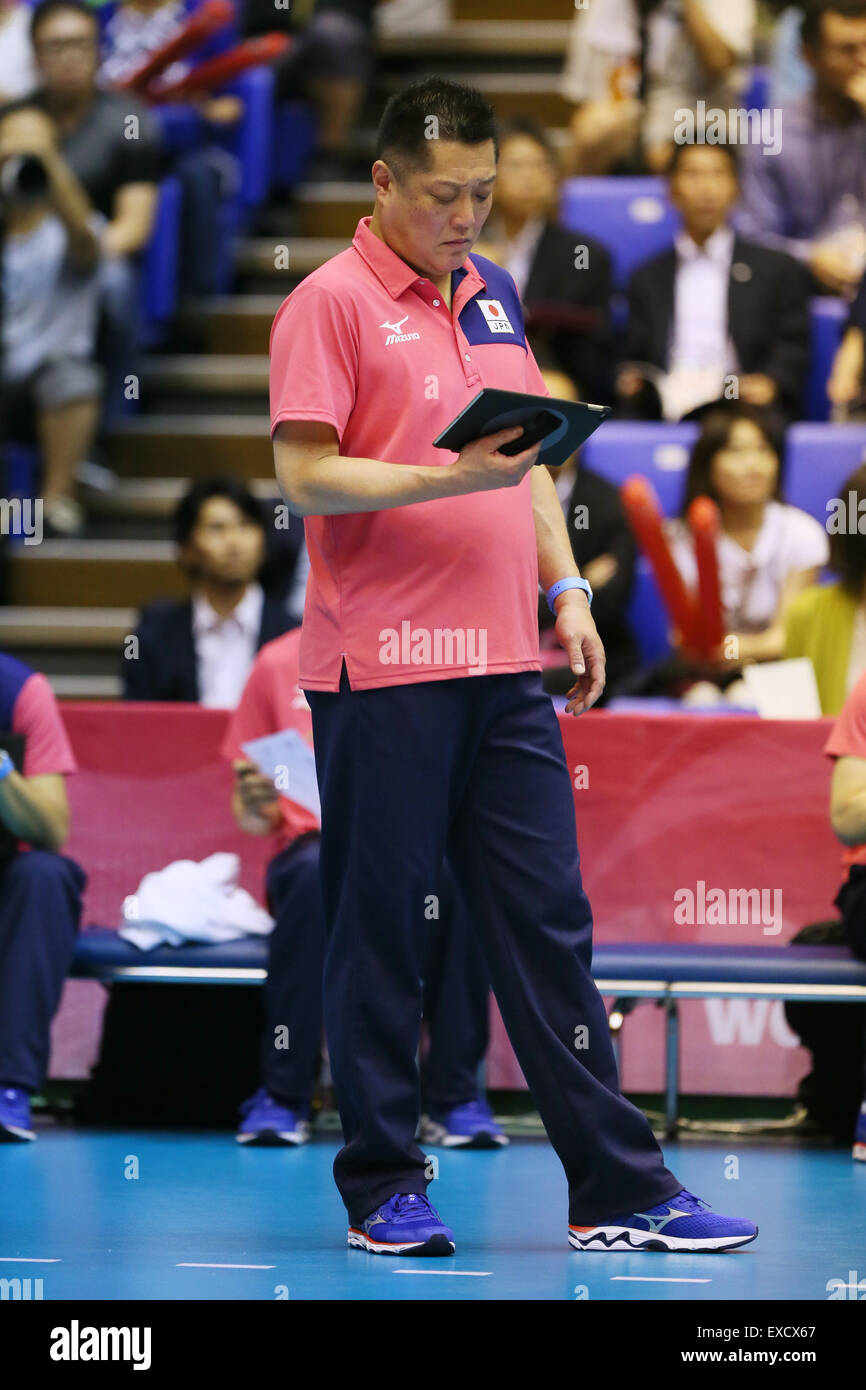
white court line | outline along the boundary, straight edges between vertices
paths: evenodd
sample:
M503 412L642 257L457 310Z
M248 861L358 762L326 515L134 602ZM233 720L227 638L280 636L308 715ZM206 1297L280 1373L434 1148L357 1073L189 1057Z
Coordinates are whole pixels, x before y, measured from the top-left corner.
M649 1282L695 1283L707 1283L711 1282L711 1278L687 1278L665 1277L643 1276L611 1276L612 1281Z
M408 1269L398 1269L392 1270L392 1274L435 1275L440 1275L454 1277L490 1277L491 1272L483 1271L441 1270L419 1269L410 1268Z
M61 1262L59 1257L47 1258L25 1257L6 1257L0 1256L0 1262L46 1263L54 1263Z
M230 1269L255 1269L259 1270L276 1268L274 1265L240 1264L220 1263L193 1262L179 1262L175 1267L207 1268Z

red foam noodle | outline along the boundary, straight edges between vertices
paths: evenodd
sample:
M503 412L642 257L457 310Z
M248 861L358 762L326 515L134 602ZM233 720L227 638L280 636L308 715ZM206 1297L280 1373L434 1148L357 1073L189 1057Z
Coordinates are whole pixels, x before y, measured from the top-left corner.
M719 510L715 502L707 497L697 497L688 508L688 519L694 541L698 575L699 619L699 637L704 655L708 656L721 645L724 637L724 621L718 563L717 541L720 530Z
M663 526L662 514L655 492L648 480L641 475L632 475L621 487L620 492L630 525L640 547L650 563L660 592L673 624L679 631L684 647L691 652L699 652L700 644L697 607L674 561Z

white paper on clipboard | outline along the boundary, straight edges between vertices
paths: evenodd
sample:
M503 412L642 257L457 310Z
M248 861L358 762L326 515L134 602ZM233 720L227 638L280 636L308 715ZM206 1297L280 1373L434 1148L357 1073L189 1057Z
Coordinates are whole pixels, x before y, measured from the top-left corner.
M287 729L241 744L242 751L263 774L275 782L279 793L313 813L321 821L321 808L316 773L314 751L296 729Z

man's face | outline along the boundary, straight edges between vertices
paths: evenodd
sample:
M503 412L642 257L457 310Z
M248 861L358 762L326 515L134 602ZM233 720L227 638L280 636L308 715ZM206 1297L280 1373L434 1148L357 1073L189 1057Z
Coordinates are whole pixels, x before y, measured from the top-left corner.
M556 204L558 184L556 168L546 149L528 136L520 134L511 136L503 142L499 158L495 197L495 208L526 217L544 217L552 214Z
M849 17L830 11L822 15L819 40L815 48L804 48L804 56L813 68L821 85L842 95L848 95L848 84L866 71L866 18Z
M396 180L386 164L378 160L373 168L380 225L388 245L406 262L430 278L440 278L461 266L479 236L490 211L496 170L493 140L476 145L430 140L430 169L410 171L402 184Z
M183 564L195 577L220 583L235 584L252 582L260 569L264 556L264 539L262 528L245 515L230 498L213 497L206 500L200 509L196 525L182 553Z
M725 223L738 195L738 183L732 163L727 154L717 146L695 146L682 152L670 180L670 196L673 203L681 212L687 228L708 236Z
M59 11L49 16L38 29L34 47L36 64L44 87L50 94L64 96L82 95L93 88L98 65L98 32L95 20L70 9Z

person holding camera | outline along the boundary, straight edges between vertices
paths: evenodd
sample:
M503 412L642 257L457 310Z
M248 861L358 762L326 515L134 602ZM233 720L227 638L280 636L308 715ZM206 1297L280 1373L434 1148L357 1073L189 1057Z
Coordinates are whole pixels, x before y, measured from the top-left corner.
M4 436L27 439L34 430L42 451L43 531L49 535L73 535L83 527L82 509L74 496L75 470L87 454L98 423L103 374L95 360L99 305L98 271L101 230L106 220L93 211L81 185L59 154L54 123L37 107L17 107L0 116L0 218L3 228L0 268L4 306L2 332L5 411Z

